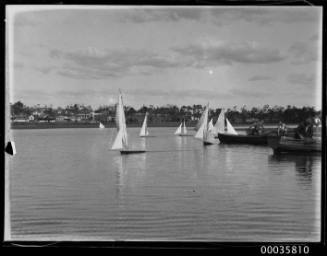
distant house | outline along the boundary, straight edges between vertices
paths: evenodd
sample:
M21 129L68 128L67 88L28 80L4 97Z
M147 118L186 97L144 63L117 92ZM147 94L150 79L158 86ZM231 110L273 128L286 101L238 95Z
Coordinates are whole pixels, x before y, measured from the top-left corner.
M13 120L15 122L29 122L29 118L25 116L21 115L17 115L19 116L15 116Z
M80 113L82 114L77 114L76 117L80 120L87 120L91 118L92 118L92 113Z
M29 121L34 121L35 119L33 115L30 115L28 118Z
M68 117L66 116L60 115L56 117L55 120L60 122L61 121L66 121Z

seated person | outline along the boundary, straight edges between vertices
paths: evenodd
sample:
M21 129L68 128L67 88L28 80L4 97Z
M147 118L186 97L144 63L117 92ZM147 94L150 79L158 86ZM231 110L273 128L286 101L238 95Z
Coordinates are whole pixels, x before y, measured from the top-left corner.
M299 124L298 126L295 130L295 138L300 139L308 138L312 138L313 134L313 123L308 119Z
M277 134L280 136L285 136L287 132L287 128L285 124L280 121L278 125Z

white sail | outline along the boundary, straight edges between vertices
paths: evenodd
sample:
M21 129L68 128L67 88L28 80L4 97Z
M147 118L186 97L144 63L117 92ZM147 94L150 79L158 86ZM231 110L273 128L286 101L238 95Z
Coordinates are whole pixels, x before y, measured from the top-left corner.
M116 122L118 132L115 139L112 149L120 149L127 148L128 146L127 133L126 122L125 118L123 102L121 92L119 95L118 103L116 107L116 116L115 120Z
M205 109L203 117L202 123L196 133L194 137L196 138L203 139L204 137L204 133L205 133L207 129L208 117L209 108L209 104L208 104Z
M214 131L214 129L215 129L213 124L213 120L211 119L209 122L208 126L208 130L210 131Z
M176 130L174 134L176 135L180 135L182 131L182 122Z
M224 109L222 109L218 118L216 122L214 127L215 129L215 133L224 133L225 131L225 116Z
M104 128L106 127L100 122L99 124L99 128L103 129Z
M187 134L187 129L185 124L185 120L183 123L182 133L185 134Z
M15 142L13 141L10 143L12 144L13 154L14 155L17 153L15 145Z
M122 149L124 148L123 143L123 133L120 129L117 134L111 149Z
M198 131L202 124L205 116L205 114L206 108L201 115L201 116L196 125L195 130Z
M226 117L227 129L227 133L229 134L233 134L237 135L238 134L227 118Z
M147 116L148 114L146 113L143 123L141 130L139 135L141 136L145 136L149 135L149 133L147 127Z

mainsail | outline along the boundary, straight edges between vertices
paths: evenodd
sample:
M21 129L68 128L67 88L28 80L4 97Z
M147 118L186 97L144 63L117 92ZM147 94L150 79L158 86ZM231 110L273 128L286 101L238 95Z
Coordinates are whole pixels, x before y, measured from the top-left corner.
M103 129L104 128L106 127L100 122L99 124L99 128Z
M185 124L185 120L184 119L183 124L182 133L185 134L187 134L187 129Z
M205 117L205 113L206 109L202 112L201 116L196 125L195 130L198 131L202 124Z
M214 128L213 124L213 120L211 119L209 122L208 126L208 130L213 132L215 128Z
M219 134L218 133L218 132L220 133L224 133L225 131L225 114L224 109L222 109L218 118L214 127L215 129L215 133Z
M226 117L227 129L227 133L229 134L233 134L237 135L238 134L227 118Z
M208 120L209 105L208 103L203 113L203 119L201 124L194 137L196 138L203 139L204 137L204 132L207 130Z
M220 114L214 127L216 133L222 133L233 134L237 135L238 134L227 118L225 117L225 113L224 109L222 109ZM226 121L226 126L225 124Z
M118 103L116 106L116 116L115 120L118 132L115 139L113 144L112 149L120 149L127 148L128 146L127 133L125 116L124 111L123 101L122 97L121 92L119 94Z
M182 131L182 122L176 130L174 134L176 135L180 135Z
M145 137L143 136L148 136L149 134L149 132L147 128L147 119L148 113L146 113L145 116L141 130L139 135Z

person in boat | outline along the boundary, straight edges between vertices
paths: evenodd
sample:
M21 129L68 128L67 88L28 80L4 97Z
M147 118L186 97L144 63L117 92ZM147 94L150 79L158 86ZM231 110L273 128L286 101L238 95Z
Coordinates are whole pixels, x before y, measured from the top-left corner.
M277 132L278 136L285 136L287 132L287 129L286 124L280 121L278 125L278 127Z
M301 122L295 130L295 138L297 139L312 138L313 136L313 123L311 119L309 118L304 121Z
M258 135L262 134L264 129L263 122L264 121L259 121L261 122L256 122L252 125L251 125L249 129L250 131L250 135Z

